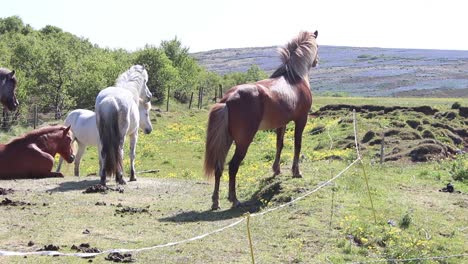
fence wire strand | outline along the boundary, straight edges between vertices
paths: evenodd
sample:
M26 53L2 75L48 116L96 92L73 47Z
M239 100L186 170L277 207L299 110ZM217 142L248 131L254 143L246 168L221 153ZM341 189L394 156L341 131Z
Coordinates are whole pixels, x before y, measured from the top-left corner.
M186 239L152 246L134 249L111 249L100 252L92 253L64 253L57 251L46 251L26 252L8 251L0 250L0 256L26 256L30 255L53 256L71 256L85 258L92 258L102 254L115 253L139 252L179 245L202 239L236 226L245 221L247 217L243 216L229 224L222 227L206 233ZM319 184L313 189L298 197L288 202L273 208L270 208L262 212L251 214L250 217L262 216L285 207L293 204L316 192L334 181L340 177L358 162L362 162L361 154L360 154L357 136L357 128L355 112L353 110L353 124L357 157L354 161L332 178ZM388 261L401 262L406 262L416 260L428 260L443 259L468 256L468 254L457 254L459 255L441 256L422 258L400 259L385 259L362 262L354 262L357 263L388 262Z

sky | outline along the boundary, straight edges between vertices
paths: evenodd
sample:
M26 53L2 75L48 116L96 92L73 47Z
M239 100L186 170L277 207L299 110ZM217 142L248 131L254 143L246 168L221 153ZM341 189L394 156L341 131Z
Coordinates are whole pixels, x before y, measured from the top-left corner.
M389 1L371 0L350 0L346 1L330 0L191 0L54 0L0 0L0 17L17 16L35 29L40 29L47 25L52 25L97 44L101 47L113 48L122 48L132 51L143 48L147 44L158 46L162 40L169 40L176 37L192 52L229 48L276 46L283 45L302 30L319 32L318 41L319 45L366 47L468 50L468 15L468 0L393 0Z

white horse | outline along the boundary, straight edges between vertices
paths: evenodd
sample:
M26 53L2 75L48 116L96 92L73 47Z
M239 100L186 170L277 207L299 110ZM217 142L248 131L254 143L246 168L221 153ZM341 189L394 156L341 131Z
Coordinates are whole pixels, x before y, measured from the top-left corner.
M78 148L75 158L74 169L74 175L79 177L80 171L79 173L80 162L85 152L87 146L98 146L99 142L99 136L96 124L96 116L94 112L86 109L76 109L68 114L64 122L66 126L70 126L73 134L73 140L77 142ZM146 135L152 132L152 126L150 118L151 102L146 103L140 102L139 105L139 114L140 118L139 127L143 130ZM60 157L56 172L60 172L63 159L64 158ZM135 151L131 149L131 153Z
M138 134L139 119L138 108L139 101L146 103L150 101L152 95L147 86L148 76L147 72L143 66L135 65L119 76L114 87L110 87L106 88L99 93L96 99L95 107L96 115L96 122L100 141L98 145L100 170L99 173L101 178L100 183L106 186L106 176L115 175L117 184L125 184L123 177L123 147L126 135L130 136L130 158L131 162L130 181L136 181L134 166L135 150Z

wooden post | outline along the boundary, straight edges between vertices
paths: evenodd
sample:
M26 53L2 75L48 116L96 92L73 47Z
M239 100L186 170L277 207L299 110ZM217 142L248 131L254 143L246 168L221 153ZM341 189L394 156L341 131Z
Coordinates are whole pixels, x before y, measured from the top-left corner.
M221 99L223 96L222 88L223 88L221 83L220 85L219 83L219 98Z
M199 87L198 94L198 109L202 108L201 107L200 100L201 102L201 87Z
M2 128L3 130L7 130L7 112L5 107L3 108L2 119Z
M203 87L200 87L200 108L199 109L203 108L202 107L203 101Z
M170 87L168 87L167 100L166 111L168 112L169 111L169 107L170 93Z
M37 109L37 105L35 105L34 108L33 124L33 128L36 129L37 125L38 117Z
M193 91L191 94L189 105L189 109L191 109L192 102L194 93Z
M384 158L384 154L385 156L384 151L385 137L385 133L383 131L381 143L380 156L380 164L383 164Z
M215 95L213 99L214 102L216 102L218 97L217 94L217 89L215 89Z

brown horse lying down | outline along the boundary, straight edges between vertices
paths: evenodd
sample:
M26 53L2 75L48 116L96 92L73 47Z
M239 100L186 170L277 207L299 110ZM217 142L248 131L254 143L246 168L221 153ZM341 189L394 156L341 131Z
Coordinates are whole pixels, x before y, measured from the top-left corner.
M16 138L5 144L0 144L0 179L40 178L53 177L63 177L62 173L51 172L53 165L55 155L58 153L69 163L73 162L74 158L72 147L72 136L70 131L70 127L60 126L50 126L34 130L22 136Z

